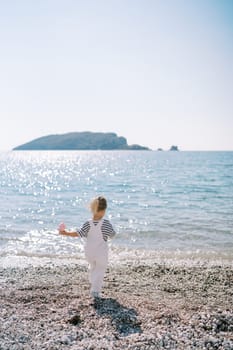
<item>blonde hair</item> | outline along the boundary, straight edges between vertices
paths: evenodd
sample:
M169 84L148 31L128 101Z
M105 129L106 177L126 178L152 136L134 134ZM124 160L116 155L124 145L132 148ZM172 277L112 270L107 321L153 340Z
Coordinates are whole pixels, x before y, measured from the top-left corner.
M107 202L105 198L101 196L94 198L91 202L90 204L90 208L92 212L94 215L100 211L105 210L107 207Z

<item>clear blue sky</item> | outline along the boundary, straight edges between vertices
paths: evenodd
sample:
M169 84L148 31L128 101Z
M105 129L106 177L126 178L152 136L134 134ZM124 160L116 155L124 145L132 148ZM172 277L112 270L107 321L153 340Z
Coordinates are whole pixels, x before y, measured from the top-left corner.
M60 0L8 0L0 2L0 113L1 117L0 140L0 150L7 150L38 137L50 134L74 131L114 131L120 136L126 136L129 144L138 143L156 149L160 147L168 149L171 144L177 144L182 150L233 150L233 0Z

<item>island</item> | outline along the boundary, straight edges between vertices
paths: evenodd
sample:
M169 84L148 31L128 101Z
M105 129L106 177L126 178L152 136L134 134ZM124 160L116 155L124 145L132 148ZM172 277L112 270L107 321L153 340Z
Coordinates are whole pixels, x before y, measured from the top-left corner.
M73 132L62 134L58 134L45 136L38 138L26 143L16 147L12 150L151 150L147 147L138 145L139 144L128 145L126 138L121 136L119 137L116 133L106 132L108 133L100 132L94 132L87 131L83 132Z
M179 151L178 146L173 145L170 147L170 151Z

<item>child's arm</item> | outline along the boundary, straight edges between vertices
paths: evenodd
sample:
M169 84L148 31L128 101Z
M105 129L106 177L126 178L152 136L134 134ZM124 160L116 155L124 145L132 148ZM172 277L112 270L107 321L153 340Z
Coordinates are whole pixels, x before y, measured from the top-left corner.
M73 231L59 230L59 234L72 237L78 237L81 236L77 233L79 232Z
M87 237L88 232L90 228L90 224L89 221L86 221L83 225L81 229L77 229L77 231L67 231L65 228L65 224L63 223L60 224L58 229L59 233L59 234L67 236L75 237L79 237L84 238L82 237Z

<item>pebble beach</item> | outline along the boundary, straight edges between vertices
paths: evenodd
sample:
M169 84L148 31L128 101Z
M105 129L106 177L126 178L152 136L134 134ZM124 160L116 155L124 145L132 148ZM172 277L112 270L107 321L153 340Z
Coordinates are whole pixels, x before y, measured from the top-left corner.
M57 264L52 261L47 261L36 266L30 264L22 267L8 266L0 268L0 346L0 350L43 349L57 350L66 349L81 350L88 349L96 350L127 349L131 350L144 349L216 349L233 350L233 267L229 265L192 264L194 265L161 263L145 260L131 261L109 266L105 278L102 298L94 300L89 296L89 288L87 266L78 264L74 259Z

